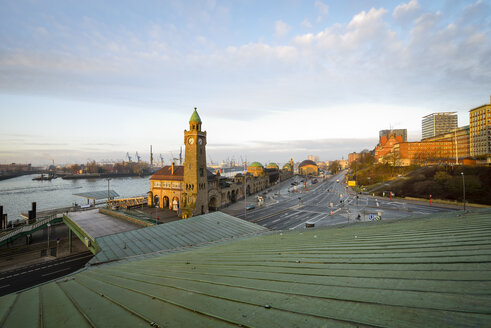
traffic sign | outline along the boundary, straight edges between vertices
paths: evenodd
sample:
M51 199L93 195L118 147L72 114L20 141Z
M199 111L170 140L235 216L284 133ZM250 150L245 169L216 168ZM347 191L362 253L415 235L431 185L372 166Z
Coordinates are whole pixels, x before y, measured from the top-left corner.
M375 215L373 214L371 214L368 216L369 220L374 221L375 217Z

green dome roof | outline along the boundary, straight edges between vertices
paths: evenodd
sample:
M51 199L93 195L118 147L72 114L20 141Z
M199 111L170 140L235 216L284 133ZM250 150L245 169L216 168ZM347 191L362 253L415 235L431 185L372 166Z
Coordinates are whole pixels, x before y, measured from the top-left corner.
M250 164L249 167L262 167L264 166L260 163L258 162L254 162Z
M288 168L286 169L291 169L291 165L288 163L286 163L283 167L283 169Z
M267 166L267 168L278 168L278 165L275 163L269 163Z
M302 161L299 165L299 167L307 166L308 165L317 166L317 165L314 161L310 160L306 160Z
M190 123L193 122L198 123L202 123L202 122L198 113L197 112L197 108L194 108L194 111L189 121Z

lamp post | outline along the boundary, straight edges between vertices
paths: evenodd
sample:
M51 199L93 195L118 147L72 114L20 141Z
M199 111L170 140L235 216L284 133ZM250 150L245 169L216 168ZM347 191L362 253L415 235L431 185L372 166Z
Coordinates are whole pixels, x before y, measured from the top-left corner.
M247 173L245 173L244 176L244 192L245 208L245 220L247 220L247 203L246 199L247 193L246 177Z
M47 251L46 255L49 256L49 249L50 233L50 228L51 224L49 222L47 225L48 230L47 247Z
M464 207L464 211L466 210L466 206L465 191L465 183L464 172L461 172L463 184L463 199Z
M110 197L110 182L111 178L107 178L108 186L108 208L109 206L109 202L111 198Z

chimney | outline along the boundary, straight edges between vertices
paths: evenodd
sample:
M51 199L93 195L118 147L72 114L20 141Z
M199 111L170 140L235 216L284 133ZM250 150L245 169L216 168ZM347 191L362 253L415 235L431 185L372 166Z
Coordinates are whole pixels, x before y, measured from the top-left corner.
M174 162L172 162L171 170L171 174L174 175Z

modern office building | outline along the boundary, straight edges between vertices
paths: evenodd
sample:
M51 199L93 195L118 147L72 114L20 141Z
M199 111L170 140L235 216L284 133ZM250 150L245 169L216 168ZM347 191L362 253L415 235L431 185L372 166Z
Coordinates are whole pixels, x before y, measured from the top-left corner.
M422 122L422 139L424 139L440 135L457 129L458 125L458 118L456 112L441 112L439 113L434 113L424 116Z
M425 141L419 142L404 142L395 144L391 152L384 157L384 161L385 161L397 166L422 165L430 165L448 163L452 160L453 152L453 141L433 141L431 142Z
M381 141L384 137L386 138L385 142L391 134L395 136L396 137L400 137L401 142L406 142L407 140L407 129L388 129L384 130L380 130L379 133L379 143L386 143Z
M468 126L460 127L450 132L433 137L425 139L424 142L448 141L453 143L452 153L451 158L453 158L453 162L457 164L461 164L466 157L467 159L470 155L470 129L469 124ZM452 160L449 160L449 163L452 163Z
M474 157L487 157L487 162L491 163L491 102L490 100L490 104L486 104L475 108L470 110L470 155Z

